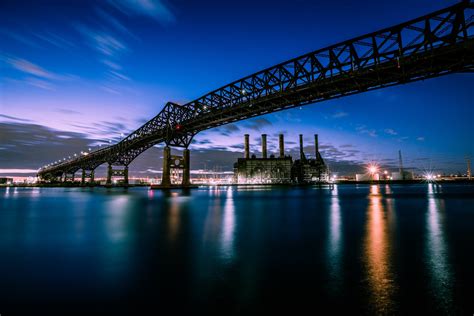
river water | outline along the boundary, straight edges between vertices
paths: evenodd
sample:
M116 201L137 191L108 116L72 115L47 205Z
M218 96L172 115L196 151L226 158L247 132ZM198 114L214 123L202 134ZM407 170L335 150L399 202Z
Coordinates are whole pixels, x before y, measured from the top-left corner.
M268 313L287 311L297 314L325 311L358 314L413 314L421 310L427 314L474 314L474 186L449 184L418 184L411 185L337 185L333 188L237 187L216 187L164 192L145 188L114 189L96 188L0 188L0 314L8 316L18 313L45 314L90 314L100 311L117 314L131 314L146 307L158 315L162 312L218 312L222 314L246 314L257 311Z

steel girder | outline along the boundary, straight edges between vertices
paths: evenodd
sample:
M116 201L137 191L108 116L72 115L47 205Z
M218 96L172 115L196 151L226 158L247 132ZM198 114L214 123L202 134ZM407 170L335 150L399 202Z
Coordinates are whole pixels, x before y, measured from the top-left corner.
M260 115L290 108L381 88L439 76L455 72L473 71L474 67L474 4L468 0L455 5L389 28L354 38L292 59L233 82L184 105L168 102L160 113L141 127L117 144L91 153L76 159L39 170L39 176L57 174L59 170L67 172L81 168L93 169L104 162L126 166L145 150L164 141L168 146L188 147L194 135L203 130Z

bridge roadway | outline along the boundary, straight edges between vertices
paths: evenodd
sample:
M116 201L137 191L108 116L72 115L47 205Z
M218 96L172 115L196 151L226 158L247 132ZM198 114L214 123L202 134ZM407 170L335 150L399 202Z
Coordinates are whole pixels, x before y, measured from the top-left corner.
M179 168L185 170L183 184L189 184L189 153L187 149L193 138L200 131L256 116L381 88L440 76L457 72L472 72L474 68L474 2L464 1L457 4L404 23L361 36L300 56L233 82L184 105L168 102L159 114L117 144L92 152L77 158L45 166L39 170L38 175L43 180L60 179L66 181L74 177L74 173L82 168L82 182L94 178L94 168L108 162L108 184L113 176L122 176L128 185L128 166L140 153L157 144L165 142L163 183L168 185L170 168ZM169 146L186 148L183 157L171 156Z

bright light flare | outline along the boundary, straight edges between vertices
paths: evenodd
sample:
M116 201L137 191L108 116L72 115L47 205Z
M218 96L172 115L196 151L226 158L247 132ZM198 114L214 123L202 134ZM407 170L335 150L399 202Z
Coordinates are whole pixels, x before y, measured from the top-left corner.
M374 174L378 173L379 169L379 167L375 164L369 164L367 168L368 172L373 175Z
M436 176L432 173L428 172L424 174L424 178L428 181L430 182L435 180L436 178Z

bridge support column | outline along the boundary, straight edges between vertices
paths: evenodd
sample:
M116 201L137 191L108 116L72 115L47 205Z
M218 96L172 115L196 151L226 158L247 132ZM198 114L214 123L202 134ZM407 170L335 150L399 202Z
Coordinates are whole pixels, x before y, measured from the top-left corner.
M128 173L128 166L123 166L123 169L118 169L120 168L113 169L113 167L110 163L108 166L106 187L107 186L112 186L112 177L121 177L123 181L115 181L114 179L114 185L116 184L119 186L128 186L129 182Z
M112 165L110 164L108 164L107 175L106 185L111 185L112 183Z
M74 172L65 172L64 174L64 178L63 182L67 182L69 181L74 182L75 174Z
M184 167L183 171L182 186L188 186L191 184L190 179L190 151L189 149L185 149L183 152Z
M86 183L86 179L89 178L90 180L90 184L94 184L94 170L92 170L82 169L82 172L81 185L85 185Z
M128 166L125 166L124 170L123 171L124 181L124 185L127 186L129 185L128 170Z
M170 186L171 186L171 179L170 175L171 175L170 165L171 151L169 146L165 146L163 154L163 164L162 177L161 186L165 187Z

